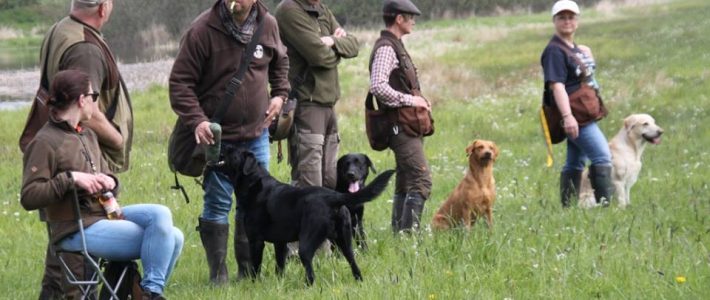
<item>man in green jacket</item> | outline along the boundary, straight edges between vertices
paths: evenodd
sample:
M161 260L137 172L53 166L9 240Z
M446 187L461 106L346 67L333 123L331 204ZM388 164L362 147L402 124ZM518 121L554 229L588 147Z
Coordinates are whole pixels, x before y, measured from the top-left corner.
M321 186L334 188L336 183L336 165L339 140L336 115L333 108L340 97L340 93L337 66L342 58L352 58L358 56L359 44L357 38L345 31L336 20L332 12L319 0L284 0L276 9L275 16L278 22L281 38L287 47L290 65L289 78L298 100L298 106L295 113L294 123L295 127L289 139L289 159L292 170L292 181L295 186Z

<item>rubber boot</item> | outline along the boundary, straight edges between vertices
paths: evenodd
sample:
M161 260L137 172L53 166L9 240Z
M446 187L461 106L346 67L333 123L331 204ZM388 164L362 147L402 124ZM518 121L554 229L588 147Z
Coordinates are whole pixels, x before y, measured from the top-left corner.
M406 196L406 194L394 194L393 199L393 205L391 219L391 224L393 233L397 233L400 231L401 227L400 227L402 215L403 208Z
M590 168L589 177L591 185L594 190L594 194L597 204L600 204L605 207L609 206L614 189L611 180L611 175L612 167L609 165L592 165Z
M564 171L560 173L560 194L561 202L563 207L568 207L571 205L572 201L576 201L579 197L579 192L581 180L582 171L578 170L571 170L569 171Z
M402 214L400 226L400 230L407 232L415 231L419 229L420 222L424 204L425 200L419 193L408 193L405 199L402 211Z
M229 224L221 224L208 221L201 218L199 220L199 225L196 229L200 234L201 240L206 253L207 260L210 270L210 281L214 284L220 285L228 282L228 273L226 263L227 244L229 228Z
M252 268L249 243L244 226L244 216L238 212L235 215L235 225L234 246L235 256L237 263L237 281L244 279L249 277Z

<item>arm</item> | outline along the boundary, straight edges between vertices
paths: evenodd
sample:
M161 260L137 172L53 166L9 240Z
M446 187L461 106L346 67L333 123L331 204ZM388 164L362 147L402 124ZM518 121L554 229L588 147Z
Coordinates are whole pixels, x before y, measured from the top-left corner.
M55 151L49 145L38 139L34 139L28 146L23 158L23 177L20 201L24 209L29 210L33 210L46 207L62 200L64 195L73 185L73 180L68 172L62 172L54 176L56 162Z
M334 43L333 48L338 55L343 58L352 58L356 57L359 53L360 44L356 37L352 35L347 33L339 24L330 10L327 11L329 15L331 24L335 25L332 27L336 29L330 34L333 36Z
M378 49L373 60L370 81L370 92L387 106L392 107L397 107L414 106L430 108L428 101L422 97L403 93L392 88L389 84L389 78L392 71L398 67L398 61L393 48L389 46L383 46Z
M169 79L169 93L171 106L173 110L184 123L192 128L196 128L199 124L210 121L200 106L198 98L195 90L199 82L199 77L203 71L202 67L207 55L207 49L204 49L198 41L199 37L191 30L184 35L179 52L173 65Z
M566 133L573 139L577 138L579 131L578 124L576 120L572 114L569 102L569 97L566 91L564 83L555 82L551 82L549 86L553 93L556 105L562 116L563 120L563 126Z
M268 126L273 118L281 111L282 106L287 98L290 90L290 84L288 80L289 63L286 48L282 43L280 37L279 32L274 19L274 23L272 33L273 37L271 38L277 43L274 47L274 54L269 65L268 76L270 87L270 93L271 97L269 106L265 114L264 127Z
M62 57L59 67L60 70L75 69L81 70L89 75L90 80L93 90L102 92L101 97L106 104L104 110L108 107L110 96L104 93L102 87L107 75L107 67L104 62L103 55L98 47L89 43L78 43L67 50ZM121 149L123 146L123 139L119 131L106 117L104 113L100 108L98 102L91 104L93 111L92 119L82 123L87 127L92 129L97 134L100 144L107 146L113 149Z
M339 61L339 57L333 48L324 44L316 27L314 27L314 22L301 7L293 6L285 6L276 11L276 16L283 39L287 41L290 47L303 57L309 66L331 69L336 67Z

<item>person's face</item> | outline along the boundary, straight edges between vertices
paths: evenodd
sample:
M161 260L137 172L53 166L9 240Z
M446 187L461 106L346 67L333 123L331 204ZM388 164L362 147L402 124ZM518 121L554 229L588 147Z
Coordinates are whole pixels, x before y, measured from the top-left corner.
M397 15L397 22L402 33L404 34L408 34L412 32L415 24L416 24L415 19L415 15L409 14L399 14L401 15Z
M92 88L91 83L89 83L88 87L86 92L80 96L82 98L77 102L80 102L81 118L82 121L90 120L93 114L94 108L98 99L98 92L94 92Z
M232 13L237 14L247 12L251 9L256 0L227 0L227 7L230 8L230 9Z
M109 19L113 9L113 0L107 0L107 1L101 4L101 5L105 6L103 7L105 14L104 23L108 22Z
M557 33L564 35L569 35L573 34L576 30L578 26L578 15L570 11L562 11L553 17L553 22Z

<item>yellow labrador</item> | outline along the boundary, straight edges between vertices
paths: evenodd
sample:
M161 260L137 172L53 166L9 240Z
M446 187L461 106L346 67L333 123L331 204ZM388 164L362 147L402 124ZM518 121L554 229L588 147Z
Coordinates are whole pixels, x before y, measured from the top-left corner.
M654 118L647 114L633 114L624 119L624 125L609 143L610 150L612 158L612 182L615 190L614 195L619 204L622 208L630 204L630 189L636 182L642 166L641 157L647 144L659 144L664 130L656 124ZM592 188L588 176L588 169L582 174L582 180L580 190L580 201L579 205L586 208L596 206Z

